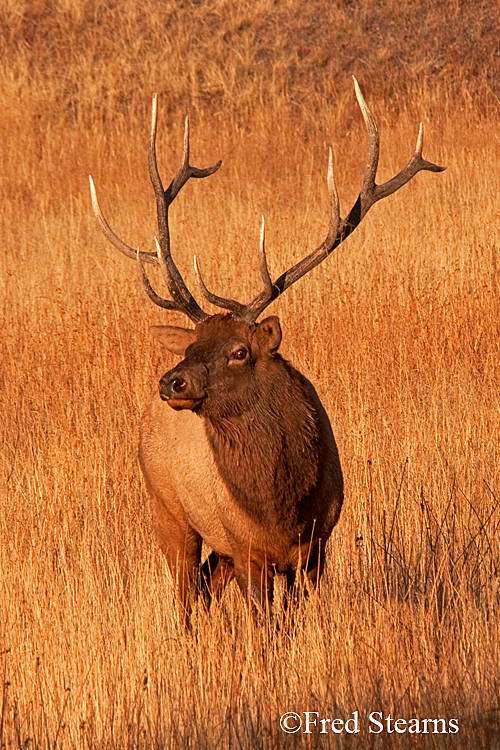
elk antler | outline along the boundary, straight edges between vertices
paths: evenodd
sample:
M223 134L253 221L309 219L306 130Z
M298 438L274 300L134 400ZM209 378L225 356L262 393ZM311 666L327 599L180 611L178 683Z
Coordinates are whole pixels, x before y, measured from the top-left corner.
M264 250L263 233L261 237L261 273L264 283L264 289L247 305L239 305L236 316L249 322L254 322L267 306L293 284L319 264L353 232L373 205L378 201L394 193L413 178L421 169L439 173L445 169L422 158L423 136L422 122L420 126L415 152L407 164L395 177L380 185L375 182L379 156L379 137L376 122L362 94L357 81L353 75L356 97L364 119L368 136L368 156L361 190L354 205L345 219L340 218L339 200L333 176L333 166L331 148L329 153L328 174L328 188L330 207L330 219L328 232L324 241L311 253L282 274L276 281L271 282ZM208 293L203 283L202 291L210 301L215 300L215 295Z
M375 182L379 156L379 137L376 122L360 90L357 80L353 76L356 97L364 119L368 136L368 156L361 190L355 203L346 218L340 218L339 200L334 180L331 148L329 153L328 174L328 188L330 208L329 228L325 240L311 253L282 274L276 281L272 282L269 272L265 251L264 218L262 222L260 244L260 268L264 289L246 305L231 299L223 298L209 291L204 283L195 256L195 268L201 292L210 303L230 311L234 317L251 323L255 321L265 308L288 288L320 263L354 231L374 203L394 193L413 178L421 169L439 173L445 169L422 158L423 136L422 123L420 127L415 152L407 164L395 177L380 185ZM189 122L186 118L182 164L166 191L163 187L157 165L156 148L157 97L155 93L153 100L151 131L148 154L149 171L156 198L159 238L156 242L157 253L135 250L122 241L112 230L103 215L98 202L92 177L89 178L93 208L99 227L109 241L124 254L138 260L144 286L148 295L154 303L165 309L182 311L196 324L210 317L200 307L188 289L171 256L168 211L170 205L190 177L202 178L213 174L221 166L221 160L210 168L199 169L189 165ZM172 299L163 299L153 290L146 273L144 263L151 263L159 266Z
M171 204L189 178L201 178L209 176L218 170L222 162L218 161L214 166L203 169L199 169L189 164L189 121L186 116L185 125L183 156L181 166L167 189L164 191L157 164L156 152L157 94L153 96L151 128L148 152L149 173L156 197L159 240L156 240L157 253L135 250L122 241L112 230L100 209L93 180L89 175L92 205L99 227L108 240L127 257L136 258L139 263L143 282L147 293L154 303L165 309L183 312L196 324L210 316L203 311L189 291L171 256L168 220L168 211ZM146 274L144 262L155 264L160 267L164 281L172 297L171 300L164 299L155 293Z

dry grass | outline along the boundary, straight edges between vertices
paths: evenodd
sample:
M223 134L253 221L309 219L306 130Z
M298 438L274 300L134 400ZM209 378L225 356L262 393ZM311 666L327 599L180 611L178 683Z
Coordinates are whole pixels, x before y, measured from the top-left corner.
M0 28L7 52L2 58L0 144L1 423L0 474L0 747L25 748L398 747L492 748L500 742L499 615L500 433L499 120L492 81L473 67L482 54L485 70L498 71L487 19L494 6L481 5L470 24L458 11L439 27L441 3L359 3L354 11L339 3L174 3L9 2L0 10ZM210 616L197 612L192 633L182 631L164 562L149 531L147 499L136 462L137 424L164 363L146 333L148 325L164 319L140 290L134 266L106 247L91 216L86 179L92 171L112 223L130 243L150 246L155 224L145 156L148 101L154 88L162 93L159 147L165 176L178 164L183 112L193 114L193 161L203 167L222 156L224 168L208 181L186 187L172 213L174 252L192 287L191 255L196 247L211 287L245 298L259 285L255 262L260 214L267 216L269 260L277 273L322 239L326 225L326 145L332 142L344 211L357 194L366 142L347 74L358 73L381 125L382 149L381 179L403 165L414 143L417 117L425 119L427 157L449 166L443 175L421 174L399 194L378 205L342 250L273 305L285 328L283 352L319 386L338 440L346 481L346 504L330 545L328 569L319 599L300 605L289 631L255 626L234 588ZM453 735L368 734L370 710L403 717L459 719L460 733ZM320 718L346 717L359 710L360 735L283 734L278 719L285 711L318 711ZM471 54L448 58L447 35L457 22L476 43ZM397 66L393 52L414 29L417 40ZM328 20L314 37L315 13ZM328 48L328 29L335 29L336 48ZM439 68L428 68L432 48Z

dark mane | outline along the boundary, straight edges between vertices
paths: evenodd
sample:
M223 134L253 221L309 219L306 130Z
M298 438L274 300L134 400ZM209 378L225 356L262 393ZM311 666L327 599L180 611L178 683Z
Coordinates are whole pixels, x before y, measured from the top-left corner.
M206 432L219 470L227 486L238 505L256 522L269 528L278 528L289 537L308 533L314 520L315 510L315 491L322 474L324 448L320 432L319 417L305 378L278 354L256 370L244 395L237 402L231 397L231 413L224 414L224 403L216 404L204 410Z

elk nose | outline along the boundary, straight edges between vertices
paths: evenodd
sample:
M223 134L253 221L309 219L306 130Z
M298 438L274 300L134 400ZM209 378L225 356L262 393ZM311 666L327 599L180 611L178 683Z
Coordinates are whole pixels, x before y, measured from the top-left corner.
M183 362L175 368L164 374L159 383L159 394L162 400L171 402L178 401L187 402L193 400L203 399L205 395L205 368L201 367L196 363L188 367Z
M159 392L162 400L168 400L174 397L182 395L188 387L188 382L181 375L175 375L172 377L170 373L168 373L160 379L159 386Z
M170 383L170 388L173 394L178 394L185 390L187 386L187 382L181 377L175 377Z

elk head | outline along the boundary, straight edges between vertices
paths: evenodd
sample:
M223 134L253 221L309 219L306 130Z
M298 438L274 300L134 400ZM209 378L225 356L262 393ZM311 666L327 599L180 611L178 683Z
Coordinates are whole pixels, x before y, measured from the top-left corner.
M263 377L274 359L281 340L281 330L278 317L270 316L258 324L235 320L229 315L214 315L197 325L196 330L165 326L152 326L150 331L166 349L176 354L184 355L184 360L160 379L160 397L176 410L203 408L206 413L224 412L229 417L228 407L224 408L225 394L231 394L228 400L233 411L241 412L245 401L252 398L253 392L252 387L254 375L258 375L258 382L262 382Z

